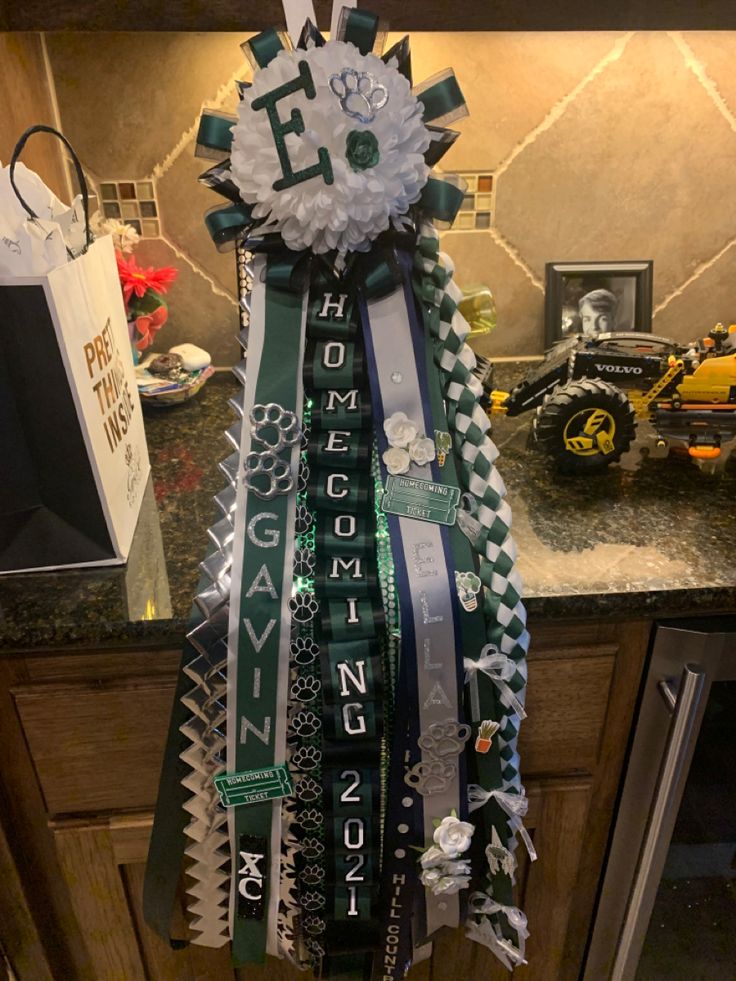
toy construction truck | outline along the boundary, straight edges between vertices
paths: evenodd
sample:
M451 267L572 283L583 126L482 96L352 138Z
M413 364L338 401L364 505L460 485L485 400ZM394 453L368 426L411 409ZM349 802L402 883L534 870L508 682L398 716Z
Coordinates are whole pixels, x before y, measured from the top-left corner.
M601 470L621 458L634 440L638 420L651 422L658 455L666 455L670 448L680 447L698 462L713 461L727 454L736 435L736 325L726 328L720 323L704 338L686 347L664 337L640 333L606 333L592 337L581 335L560 341L511 393L493 390L488 375L483 379L489 399L488 412L514 416L536 408L534 432L538 446L552 457L561 472L588 473Z

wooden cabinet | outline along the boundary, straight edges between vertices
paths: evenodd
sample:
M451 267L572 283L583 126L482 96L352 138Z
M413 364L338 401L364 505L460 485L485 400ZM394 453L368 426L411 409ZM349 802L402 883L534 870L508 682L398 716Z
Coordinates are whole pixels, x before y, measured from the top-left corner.
M244 978L296 979L301 976L282 961L234 972L227 952L190 946L176 952L149 930L142 917L142 884L160 768L179 655L169 650L103 652L31 653L0 658L0 733L10 751L0 761L3 792L11 804L0 816L0 861L11 864L17 896L0 902L0 939L20 981L62 977L67 981L124 981ZM648 622L627 623L532 624L533 645L529 661L528 718L522 730L520 753L530 806L527 824L540 857L532 866L519 849L518 901L529 917L528 966L516 970L515 978L548 981L577 978L589 922L649 631ZM487 950L463 939L460 929L436 940L432 960L414 967L411 977L503 979L507 975ZM187 936L182 909L179 936Z

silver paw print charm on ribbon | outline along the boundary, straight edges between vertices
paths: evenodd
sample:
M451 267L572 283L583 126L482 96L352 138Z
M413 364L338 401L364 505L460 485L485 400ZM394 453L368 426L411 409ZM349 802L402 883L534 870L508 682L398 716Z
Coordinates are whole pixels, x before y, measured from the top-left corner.
M265 404L254 404L249 415L252 438L262 444L273 453L280 453L285 447L290 447L298 443L301 437L301 431L297 415L293 412L285 409L275 402Z
M262 499L270 500L280 494L288 494L294 487L294 479L290 466L272 451L254 452L247 454L244 464L244 482L248 489Z
M263 450L254 449L247 454L244 463L244 482L246 487L263 500L270 500L281 494L288 494L294 489L295 481L290 464L279 456L282 451L296 445L302 436L298 416L293 412L285 409L276 403L254 404L249 414L251 440L264 446Z
M329 84L332 92L339 100L342 111L347 115L365 124L371 123L375 118L376 112L388 103L388 92L371 73L358 71L350 68L345 68L338 74L330 76Z
M444 792L456 775L457 769L456 763L433 759L416 763L405 775L405 783L422 796L431 796L432 794Z
M425 758L408 770L405 776L405 783L422 796L431 796L432 794L444 792L456 775L457 769L456 759L471 734L471 726L462 724L451 718L441 722L432 723L420 736L418 744Z

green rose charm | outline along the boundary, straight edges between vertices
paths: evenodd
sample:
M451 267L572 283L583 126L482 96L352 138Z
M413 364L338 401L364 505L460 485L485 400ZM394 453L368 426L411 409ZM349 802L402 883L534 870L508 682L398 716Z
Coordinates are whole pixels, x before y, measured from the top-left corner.
M365 170L374 166L378 163L380 157L377 140L373 132L354 130L347 134L346 149L346 158L351 168L357 172Z

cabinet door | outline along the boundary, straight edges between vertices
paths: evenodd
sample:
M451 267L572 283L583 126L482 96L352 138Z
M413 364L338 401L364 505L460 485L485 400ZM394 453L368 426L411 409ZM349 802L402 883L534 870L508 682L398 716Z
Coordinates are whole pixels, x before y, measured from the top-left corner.
M304 975L282 961L270 959L265 967L249 966L236 972L230 964L229 945L217 950L193 946L174 951L145 924L142 912L143 877L152 821L151 814L117 816L101 821L59 821L51 824L63 876L86 944L95 981L225 981L229 978L277 981L303 981ZM519 845L518 901L535 927L527 945L527 956L536 968L518 968L515 977L540 979L539 966L544 965L544 978L558 977L576 879L591 788L587 782L553 780L529 785L530 810L526 823L541 857L531 866ZM416 981L431 977L433 981L454 981L458 978L482 977L488 981L502 981L508 974L488 950L465 939L461 929L442 935L435 943L431 960L413 967L410 977ZM172 929L177 937L188 936L183 906Z

